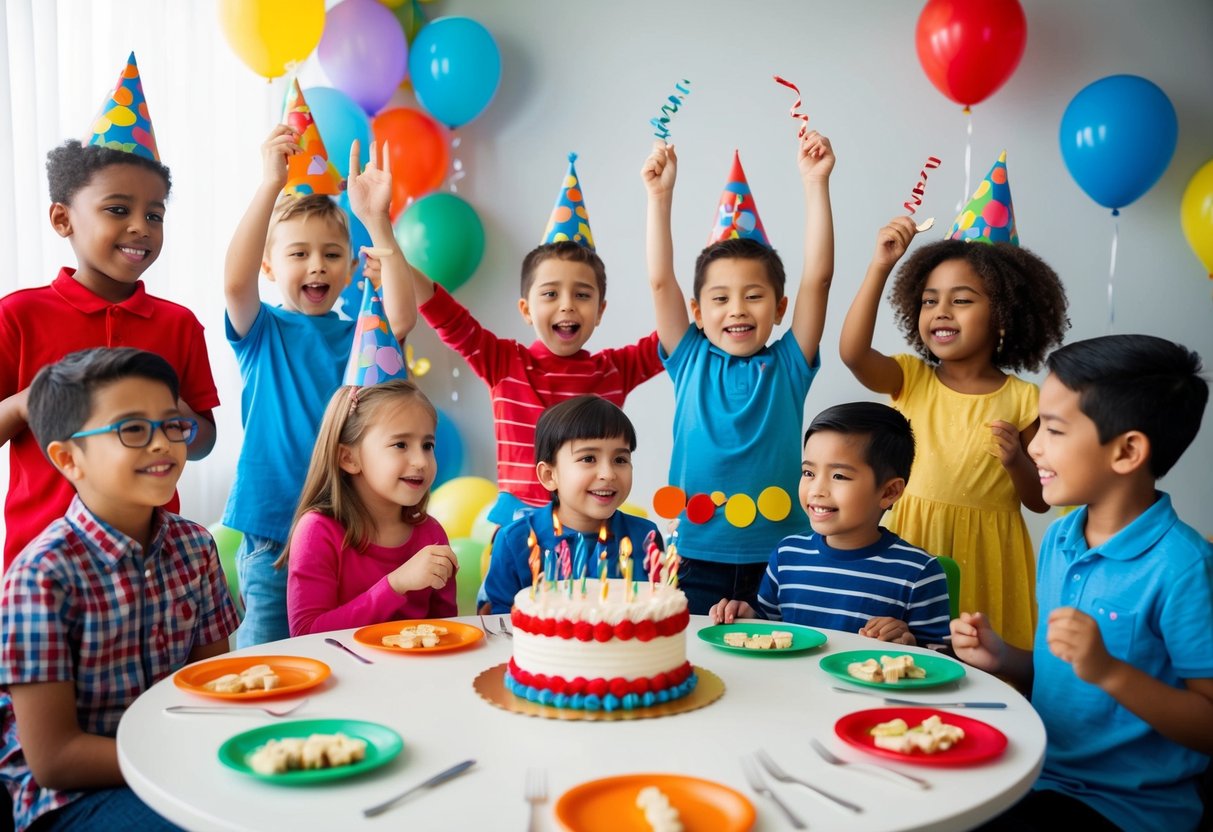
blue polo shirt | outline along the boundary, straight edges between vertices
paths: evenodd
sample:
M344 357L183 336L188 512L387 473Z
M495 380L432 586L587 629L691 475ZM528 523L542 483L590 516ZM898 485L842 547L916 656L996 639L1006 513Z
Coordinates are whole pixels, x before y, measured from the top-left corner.
M491 604L493 613L510 613L517 592L533 583L529 562L530 550L527 542L530 531L534 530L541 551L556 551L553 523L553 508L550 504L537 509L501 528L494 539L489 569L485 579L484 591ZM623 577L618 568L618 542L625 536L630 538L633 548L633 579L642 582L648 579L644 564L643 542L650 531L655 532L658 547L664 548L660 534L652 521L617 510L609 521L607 547L608 576L613 579ZM576 542L581 538L588 565L589 584L596 591L600 565L595 556L598 540L598 529L583 532L565 527L561 536L569 541L572 557L576 557Z
M1071 666L1053 655L1046 642L1049 612L1060 606L1072 606L1096 619L1108 653L1169 685L1182 688L1184 679L1213 679L1213 548L1192 528L1178 519L1168 495L1160 492L1155 504L1101 546L1089 550L1084 535L1087 511L1084 507L1052 523L1042 543L1037 578L1039 617L1033 654L1034 670L1032 702L1048 730L1044 769L1034 788L1056 790L1083 801L1126 830L1194 829L1202 810L1196 780L1209 764L1210 758L1168 740L1096 686L1078 679Z
M791 330L752 356L736 357L713 345L697 326L691 325L671 355L658 351L674 384L675 414L669 484L682 488L690 498L719 492L726 501L715 507L706 523L692 523L684 511L680 518L677 543L680 556L726 564L766 563L779 541L790 535L811 532L808 520L798 504L805 397L820 366L819 355L807 362Z

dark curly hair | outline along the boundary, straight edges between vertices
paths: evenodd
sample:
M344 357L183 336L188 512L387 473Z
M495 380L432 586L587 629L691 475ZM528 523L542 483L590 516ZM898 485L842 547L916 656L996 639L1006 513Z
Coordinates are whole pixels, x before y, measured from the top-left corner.
M1060 278L1052 268L1031 251L1008 243L989 244L944 240L919 248L902 264L889 295L897 323L916 352L931 364L939 362L924 343L918 330L923 290L932 271L944 261L963 260L981 277L990 300L992 330L1005 332L1001 349L991 356L992 363L1001 369L1014 372L1039 369L1050 349L1059 344L1070 323L1067 313L1068 302Z
M50 150L46 164L51 202L67 205L78 191L87 186L98 171L112 165L125 164L143 167L156 173L164 179L166 197L171 188L171 176L168 167L156 161L131 153L97 145L83 145L80 141L72 139Z

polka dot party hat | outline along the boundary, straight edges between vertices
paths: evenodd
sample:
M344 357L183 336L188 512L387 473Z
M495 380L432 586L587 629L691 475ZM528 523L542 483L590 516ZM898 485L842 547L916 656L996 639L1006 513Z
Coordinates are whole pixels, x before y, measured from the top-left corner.
M329 160L328 154L311 111L296 80L292 79L287 95L282 122L297 131L301 152L288 158L288 180L282 192L300 197L312 194L338 195L343 185L339 172Z
M593 251L595 247L582 194L581 184L575 168L576 153L569 153L569 166L542 240L543 244L570 240Z
M132 52L119 76L117 83L105 100L92 122L90 135L83 142L87 145L97 145L134 154L159 162L158 150L135 56Z
M1006 242L1018 246L1019 242L1013 209L1006 162L1005 149L977 188L969 202L955 220L945 238L986 243Z
M352 346L343 381L343 385L369 386L391 380L408 378L404 355L384 312L382 297L370 279L364 279L363 297L357 318Z
M717 207L716 219L708 240L708 246L723 240L738 238L751 239L769 248L770 245L739 159L739 154L735 150L732 168Z

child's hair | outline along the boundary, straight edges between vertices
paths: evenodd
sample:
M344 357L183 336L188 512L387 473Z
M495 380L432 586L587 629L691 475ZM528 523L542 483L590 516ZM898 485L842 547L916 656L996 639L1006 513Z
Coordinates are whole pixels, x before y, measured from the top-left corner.
M94 390L127 378L140 378L163 383L170 391L174 401L179 397L179 386L177 374L166 360L157 354L129 347L111 348L101 347L72 352L57 362L44 366L35 376L30 386L28 399L29 425L44 455L49 444L56 441L66 441L86 423L92 414Z
M292 530L304 514L315 511L336 520L345 530L343 546L365 550L375 523L354 490L351 476L340 467L340 446L353 447L359 444L385 407L411 401L421 406L437 425L437 412L430 400L410 381L396 379L369 387L341 386L333 395L322 419L312 457L292 523ZM415 526L425 521L429 495L428 491L417 505L401 513L405 522ZM290 541L275 565L280 566L286 562Z
M854 402L833 406L821 412L813 419L804 437L805 444L814 433L827 431L850 435L865 435L868 440L864 455L865 461L873 470L878 485L894 478L900 478L908 482L915 452L915 440L910 424L900 412L884 404L869 402Z
M764 266L771 286L775 292L777 301L784 297L786 280L785 270L781 259L775 250L753 240L742 238L734 238L719 241L703 249L696 261L693 286L693 297L698 301L704 285L707 270L710 264L720 259L746 259L758 261Z
M164 181L166 197L171 188L171 177L169 168L159 162L136 154L98 145L83 145L80 141L72 139L50 150L46 161L50 198L52 202L67 205L78 191L87 186L97 171L112 165L132 165L145 168L161 176Z
M309 219L316 218L333 223L339 228L348 243L350 237L349 224L345 213L335 201L326 195L320 194L309 194L302 197L283 193L276 202L266 234L266 253L268 254L274 230L278 224L295 218Z
M1130 430L1141 431L1149 440L1149 470L1156 479L1164 476L1178 460L1198 432L1209 395L1208 383L1199 375L1202 369L1200 355L1178 344L1156 336L1129 334L1098 337L1073 343L1054 351L1048 358L1048 369L1068 388L1078 393L1080 410L1095 423L1102 444Z
M538 419L535 436L535 455L536 463L554 464L559 450L565 443L578 440L607 438L623 436L630 450L634 451L637 443L634 426L624 412L614 404L593 394L574 397L547 408Z
M1031 251L1008 243L989 244L944 240L920 248L904 262L895 280L890 298L898 324L910 345L927 361L934 363L938 360L925 345L918 330L923 289L932 271L944 261L963 260L981 277L991 308L991 326L995 334L1002 333L1001 346L992 356L992 363L999 368L1014 371L1037 370L1051 347L1058 345L1069 326L1066 295L1059 277L1051 267Z
M606 275L604 263L596 252L570 240L542 244L529 252L524 258L521 269L521 297L525 298L533 284L536 270L541 263L550 259L557 259L589 265L594 273L601 300L605 300L606 288Z

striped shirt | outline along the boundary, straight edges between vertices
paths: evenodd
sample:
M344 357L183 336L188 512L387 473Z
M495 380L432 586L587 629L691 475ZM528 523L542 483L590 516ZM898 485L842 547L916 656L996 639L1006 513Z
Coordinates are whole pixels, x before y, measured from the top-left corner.
M536 507L548 504L552 496L536 479L534 447L535 427L540 414L548 407L578 395L595 394L621 407L629 393L643 382L661 373L664 367L658 356L656 331L630 346L591 353L583 350L569 357L555 355L540 340L527 347L516 341L497 337L483 326L441 286L435 284L433 297L418 309L445 344L460 354L490 389L496 439L499 488Z
M100 520L76 496L66 515L50 525L22 551L4 576L0 636L0 778L13 796L16 830L24 830L40 816L82 797L82 792L39 788L21 751L8 685L71 681L75 684L77 719L82 731L113 738L123 713L139 694L186 664L193 648L226 639L238 624L212 538L203 527L160 509L153 519L155 535L145 556L141 545Z
M950 642L949 595L945 576L936 558L906 542L884 528L879 542L854 551L830 548L819 534L793 535L783 539L772 556L758 594L758 613L766 618L802 625L856 632L872 618L885 616L905 621L919 644Z

